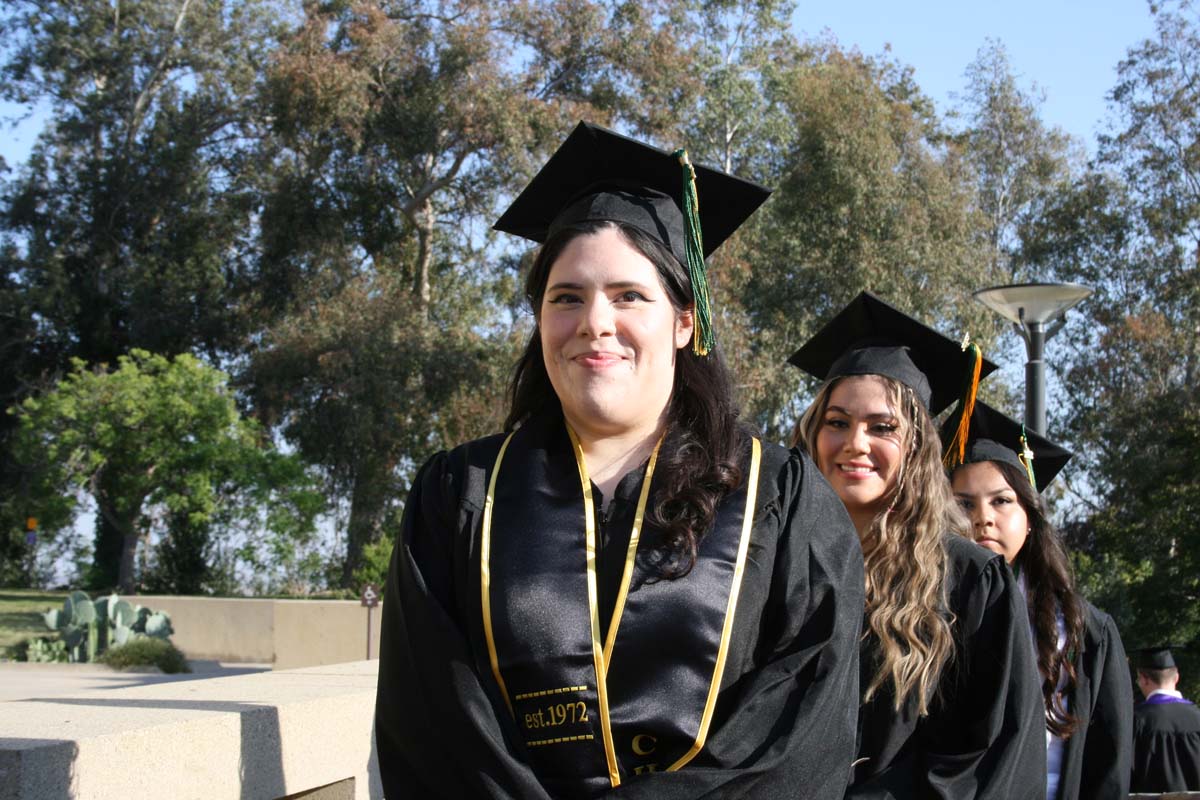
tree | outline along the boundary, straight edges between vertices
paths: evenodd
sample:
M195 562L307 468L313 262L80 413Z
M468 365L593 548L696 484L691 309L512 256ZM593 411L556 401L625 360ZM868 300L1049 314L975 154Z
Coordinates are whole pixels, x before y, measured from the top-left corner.
M246 159L259 116L251 100L261 58L284 14L269 0L202 2L3 0L0 33L5 43L0 96L12 102L47 105L50 117L29 158L0 188L0 268L20 324L4 324L4 348L33 354L33 358L5 360L5 405L52 384L79 358L91 364L109 363L136 346L160 353L205 352L214 358L237 349L257 319L247 312L246 297L254 295L247 259L255 207L253 164ZM99 516L95 567L101 574L116 573L121 535L107 525L115 510ZM9 501L3 525L7 533L20 522ZM13 431L6 423L0 427L0 446L7 452ZM2 490L6 498L20 497L20 486L7 480Z
M1200 341L1200 177L1200 92L1192 80L1200 66L1200 25L1190 2L1154 6L1156 34L1131 48L1118 67L1117 83L1110 95L1110 131L1100 138L1096 163L1062 192L1029 239L1037 245L1030 252L1059 278L1084 282L1096 289L1087 304L1088 320L1068 326L1063 336L1072 349L1066 380L1071 403L1059 413L1088 478L1074 536L1080 576L1130 635L1126 647L1192 641L1200 630L1192 517L1200 500L1200 485L1194 480L1198 403L1195 391Z
M988 257L987 273L980 278L995 283L1013 283L1038 278L1023 251L1022 228L1035 224L1064 186L1074 177L1080 158L1076 145L1063 131L1045 126L1039 116L1039 107L1044 99L1035 85L1029 92L1019 88L1004 46L996 41L988 41L966 71L967 87L961 99L965 106L958 112L964 127L952 137L974 181L976 200L983 224L981 232Z
M782 366L789 354L860 290L869 287L906 310L956 336L965 330L986 344L992 327L968 300L980 270L971 190L952 158L937 148L942 130L930 104L913 83L909 69L817 42L794 56L775 84L793 136L775 156L774 197L757 216L738 250L720 254L737 266L727 272L727 286L739 299L745 315L721 341L732 348L731 361L737 364L746 402L755 419L777 437L785 438L803 408L800 374Z
M20 425L14 453L30 474L30 511L49 532L72 523L81 492L91 495L99 512L122 537L118 575L100 575L99 584L115 584L120 592L134 591L138 581L136 557L139 545L172 518L181 519L194 536L220 515L257 514L257 508L268 508L269 527L276 530L309 531L322 503L292 459L262 445L258 424L242 418L227 385L227 376L185 354L172 359L138 350L119 358L115 369L90 370L82 361L50 392L28 399L12 410Z
M463 0L451 3L403 2L309 5L303 24L284 40L264 91L274 122L269 158L277 176L263 211L264 240L260 272L281 288L283 319L269 328L243 377L260 415L281 428L304 456L324 469L331 487L348 497L350 510L343 583L349 584L361 564L363 548L381 537L416 465L437 449L497 429L514 344L528 328L512 307L518 259L497 254L487 230L507 197L528 179L544 154L580 117L603 117L618 88L605 54L615 46L606 4L576 0L502 4ZM612 14L637 14L634 4L621 3Z

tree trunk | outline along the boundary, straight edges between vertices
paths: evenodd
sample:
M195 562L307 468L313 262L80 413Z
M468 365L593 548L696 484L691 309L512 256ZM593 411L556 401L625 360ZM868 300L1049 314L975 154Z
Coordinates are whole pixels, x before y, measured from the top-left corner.
M389 469L381 465L372 464L361 469L355 478L351 499L350 519L348 524L347 551L341 583L343 587L357 590L362 588L354 585L354 574L362 567L364 547L378 540L382 533L382 524L391 482Z
M420 313L427 318L429 305L431 301L430 270L435 219L432 203L427 197L422 203L415 217L417 225L418 239L418 255L416 268L414 272L414 293L418 299Z
M118 592L122 594L131 594L136 591L135 572L135 559L138 545L141 539L140 532L135 521L131 519L125 526L122 536L122 545L120 557L120 569L118 579Z
M101 510L96 514L95 523L93 561L85 582L88 588L95 590L108 590L114 588L119 581L122 540L121 532L110 521L110 515ZM104 501L97 498L98 504Z

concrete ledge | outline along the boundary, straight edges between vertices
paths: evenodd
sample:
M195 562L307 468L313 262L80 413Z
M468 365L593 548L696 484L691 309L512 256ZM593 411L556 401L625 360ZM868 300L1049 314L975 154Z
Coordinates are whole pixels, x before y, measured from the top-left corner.
M0 800L44 800L67 797L109 800L150 797L272 800L289 796L379 798L382 794L372 736L377 660L318 667L80 693L0 703Z

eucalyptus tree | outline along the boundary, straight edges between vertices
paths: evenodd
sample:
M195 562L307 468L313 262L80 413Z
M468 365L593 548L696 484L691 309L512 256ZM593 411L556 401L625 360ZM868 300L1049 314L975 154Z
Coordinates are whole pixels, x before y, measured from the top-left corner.
M254 174L248 155L260 119L253 90L284 9L269 0L171 0L164 2L145 0L3 0L0 36L5 43L0 71L0 98L44 110L45 122L28 159L0 183L0 255L7 295L13 299L23 323L3 329L5 349L37 354L32 358L5 361L5 405L64 374L74 357L92 364L109 363L136 346L162 353L202 352L214 357L237 350L255 319L245 311L254 224ZM97 532L96 571L115 575L121 537L103 512ZM21 490L12 471L3 490L4 527L10 531L24 518L14 504ZM0 434L0 448L8 449L13 428L6 422Z
M1155 35L1132 46L1117 68L1117 81L1109 96L1110 121L1092 169L1061 194L1037 233L1038 258L1053 266L1057 277L1084 282L1096 288L1086 307L1087 319L1067 329L1073 351L1066 379L1070 402L1060 415L1087 470L1087 510L1075 528L1081 575L1132 636L1134 646L1195 639L1200 633L1200 574L1194 557L1200 550L1194 516L1200 505L1200 480L1196 479L1197 425L1200 409L1195 390L1200 364L1200 90L1193 79L1200 67L1200 16L1190 1L1153 5Z

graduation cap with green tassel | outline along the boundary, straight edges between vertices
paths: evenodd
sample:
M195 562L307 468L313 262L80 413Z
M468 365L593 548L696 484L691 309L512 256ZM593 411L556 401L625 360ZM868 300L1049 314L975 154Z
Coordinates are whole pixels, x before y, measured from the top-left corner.
M685 150L668 152L586 122L581 122L495 224L493 228L541 243L562 227L588 221L610 221L630 225L664 244L688 271L695 300L695 351L702 356L715 346L711 307L704 262L767 198L771 191L757 184L690 162Z
M988 461L1008 463L1024 471L1038 492L1042 492L1072 457L1072 453L1046 438L1026 429L1023 424L982 402L971 402L967 415L963 414L963 405L959 406L942 427L941 435L945 449L944 463L951 472L961 465Z

